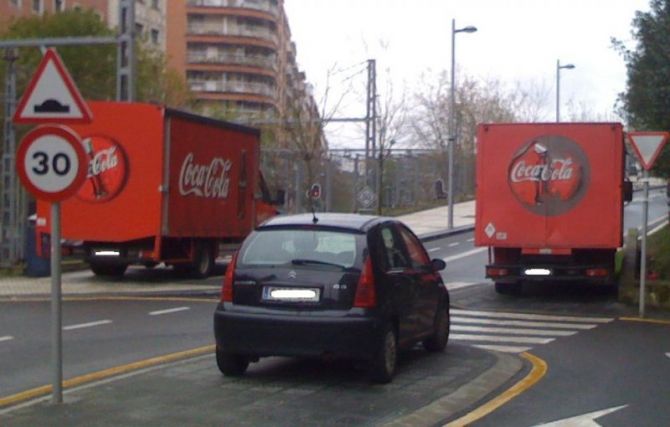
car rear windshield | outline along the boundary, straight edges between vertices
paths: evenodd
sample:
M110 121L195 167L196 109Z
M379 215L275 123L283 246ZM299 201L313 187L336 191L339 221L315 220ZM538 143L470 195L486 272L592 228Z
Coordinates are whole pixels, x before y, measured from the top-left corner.
M364 235L346 232L327 230L303 229L268 229L254 232L244 244L238 263L243 266L258 265L266 266L291 264L330 265L346 268L357 266L357 261L360 257L358 252L362 251Z

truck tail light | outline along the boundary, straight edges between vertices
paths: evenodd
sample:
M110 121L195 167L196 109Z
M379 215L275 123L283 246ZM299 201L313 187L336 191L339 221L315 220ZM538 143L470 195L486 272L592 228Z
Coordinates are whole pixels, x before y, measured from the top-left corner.
M486 275L489 277L500 277L509 275L509 273L508 269L504 268L487 267L486 271Z
M606 268L595 268L593 269L587 269L586 272L586 276L591 277L603 277L608 276L609 272Z
M369 255L366 259L358 282L353 306L359 308L373 308L376 304L376 295L374 277L371 259Z
M233 302L233 286L235 274L235 270L237 257L237 253L235 253L232 258L226 269L221 292L221 302Z

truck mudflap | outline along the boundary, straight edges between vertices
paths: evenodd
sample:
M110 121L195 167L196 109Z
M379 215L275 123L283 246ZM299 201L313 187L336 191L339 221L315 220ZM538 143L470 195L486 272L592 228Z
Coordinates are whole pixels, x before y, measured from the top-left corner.
M602 264L578 265L557 265L547 264L531 265L509 264L488 264L486 267L486 277L497 283L540 282L546 281L565 282L575 282L575 281L599 284L610 284L614 282L614 272L611 266Z

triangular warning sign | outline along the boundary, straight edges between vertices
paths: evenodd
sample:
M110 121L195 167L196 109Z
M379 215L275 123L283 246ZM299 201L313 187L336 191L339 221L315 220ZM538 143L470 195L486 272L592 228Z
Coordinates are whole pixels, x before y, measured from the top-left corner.
M52 49L48 49L31 80L18 106L13 119L15 123L29 124L50 123L90 123L92 119L92 114L56 51Z
M650 170L653 166L664 145L666 144L669 134L666 132L627 132L628 138L632 145L639 161L645 170Z

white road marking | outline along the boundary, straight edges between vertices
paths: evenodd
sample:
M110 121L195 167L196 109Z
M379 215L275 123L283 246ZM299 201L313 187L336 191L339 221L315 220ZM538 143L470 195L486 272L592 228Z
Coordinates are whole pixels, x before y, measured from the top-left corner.
M173 313L178 312L185 311L190 309L190 307L184 306L183 307L179 307L168 309L153 311L148 313L149 315L154 316Z
M666 356L669 358L670 358L670 352L665 354L667 355Z
M475 345L473 346L481 349L490 350L508 353L520 353L531 350L531 347L510 346L498 345Z
M592 324L580 324L539 322L528 321L508 320L463 317L457 316L452 316L450 321L455 322L471 324L486 324L504 326L536 327L546 328L569 329L586 330L595 328L598 325Z
M474 242L474 238L470 238L465 241L469 242Z
M488 250L488 248L484 247L480 248L477 248L452 256L442 259L446 262L449 262L457 260L466 257L482 252Z
M580 427L597 427L602 426L594 420L609 414L620 410L627 407L629 405L621 405L623 406L614 407L599 411L589 413L569 418L559 420L549 423L537 425L536 427L569 427L573 426Z
M436 248L431 248L427 250L429 252L433 252L438 251L442 248L438 247L434 247Z
M451 309L451 314L471 316L515 319L536 320L561 321L576 322L608 323L612 321L614 318L592 317L578 317L566 316L544 315L531 314L488 311L475 311L469 310Z
M12 340L15 338L12 336L0 336L0 342Z
M476 285L479 283L477 282L450 282L446 284L448 290L454 290Z
M99 320L101 321L96 321L87 323L71 325L63 327L63 330L67 330L66 331L79 329L93 327L112 323L112 321L110 320Z
M498 342L505 342L529 344L546 344L556 340L553 338L520 337L514 336L483 335L459 334L450 334L450 339L462 341L475 341Z
M529 345L546 344L562 337L572 336L582 331L595 328L601 324L614 320L610 318L539 315L524 313L467 310L451 308L451 331L450 338L455 341L469 342L472 346L484 349L512 353L520 353L529 350L533 347L519 345L522 344Z
M549 330L518 328L483 327L475 326L451 325L450 329L451 331L485 333L496 333L514 335L546 336L570 336L575 335L578 331Z
M459 243L461 242L456 242L448 244L448 247L455 247L461 244Z
M650 235L655 233L660 230L668 224L668 221L663 221L662 223L655 227L650 230L648 230L648 234Z

